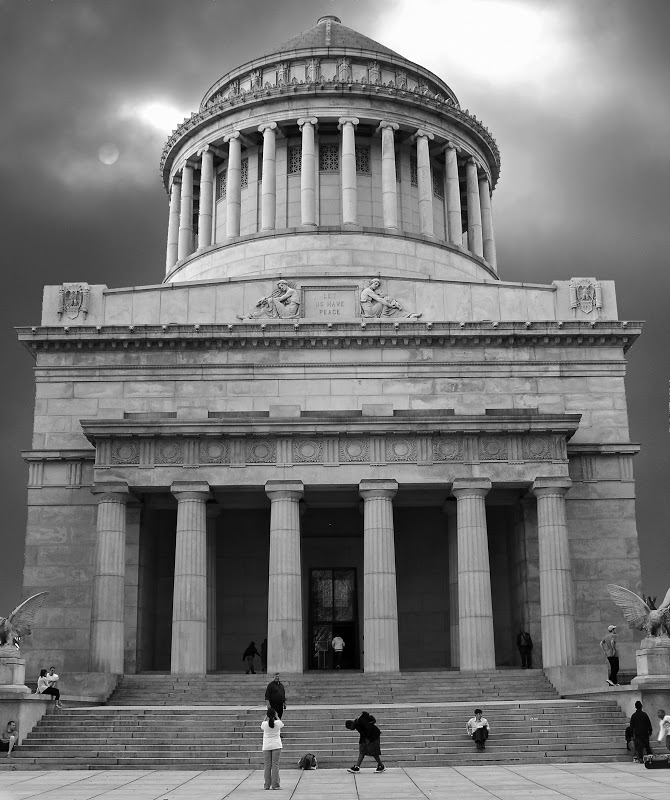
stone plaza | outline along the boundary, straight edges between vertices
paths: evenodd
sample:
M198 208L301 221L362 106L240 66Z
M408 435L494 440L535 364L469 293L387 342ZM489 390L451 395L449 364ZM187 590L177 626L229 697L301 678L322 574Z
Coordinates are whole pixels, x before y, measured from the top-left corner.
M633 459L639 447L630 441L625 392L626 353L641 332L641 324L620 319L613 281L580 274L575 264L549 285L507 282L498 272L491 197L500 176L500 152L489 129L461 105L450 87L434 74L328 16L290 41L224 75L205 94L198 110L169 137L159 164L169 200L165 273L152 285L116 289L78 281L44 288L41 323L19 329L19 338L35 360L36 402L29 474L24 593L50 592L24 654L28 677L54 662L64 674L94 677L151 672L191 675L241 670L244 647L268 637L268 672L301 673L329 665L328 642L337 634L346 641L344 666L375 674L417 669L479 671L520 664L515 635L526 628L535 642L533 657L557 686L590 673L605 677L599 642L615 610L604 587L611 582L640 590ZM622 662L632 669L635 645L624 636Z

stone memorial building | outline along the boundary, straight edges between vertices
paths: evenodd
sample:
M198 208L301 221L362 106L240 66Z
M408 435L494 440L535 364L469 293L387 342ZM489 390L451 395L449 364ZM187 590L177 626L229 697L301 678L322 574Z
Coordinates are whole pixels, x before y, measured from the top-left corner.
M523 626L533 634L537 666L566 667L603 660L598 645L612 609L604 585L610 581L636 589L640 576L632 462L625 394L625 354L640 332L640 323L619 321L614 285L570 263L551 285L508 282L498 271L491 198L500 174L500 153L491 133L441 78L327 15L306 32L222 76L167 142L159 165L169 200L166 269L155 285L119 288L87 284L84 266L73 270L72 283L45 287L41 324L19 329L19 338L35 360L36 397L32 448L24 453L29 471L24 593L50 592L25 651L29 674L54 663L64 672L201 674L242 668L242 650L267 636L269 671L298 672L329 666L328 644L335 633L346 641L344 666L374 672L420 669L482 670L519 663L515 636Z

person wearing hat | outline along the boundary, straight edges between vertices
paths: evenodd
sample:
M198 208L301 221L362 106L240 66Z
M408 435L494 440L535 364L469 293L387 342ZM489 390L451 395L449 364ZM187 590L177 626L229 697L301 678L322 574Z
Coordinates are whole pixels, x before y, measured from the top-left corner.
M606 656L610 666L609 677L606 682L611 686L619 686L617 681L619 668L619 661L616 640L616 632L617 626L611 624L608 628L608 632L600 642L601 648Z

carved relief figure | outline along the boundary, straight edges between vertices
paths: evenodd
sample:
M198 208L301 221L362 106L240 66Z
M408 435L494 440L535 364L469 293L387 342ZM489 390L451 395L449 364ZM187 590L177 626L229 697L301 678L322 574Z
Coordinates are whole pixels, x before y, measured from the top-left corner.
M572 278L569 285L571 306L573 315L575 317L577 308L588 314L595 308L598 317L603 306L602 299L602 291L600 283L587 278Z
M374 61L375 62L369 62L368 69L368 79L371 84L381 84L381 72L380 67L378 62Z
M17 606L7 618L0 616L0 647L8 646L20 650L20 637L29 635L37 612L43 603L49 592L41 592L32 596Z
M277 86L285 86L288 82L289 77L288 66L285 62L282 62L277 65Z
M648 637L669 636L670 626L670 588L666 593L665 597L658 610L653 609L640 597L626 588L608 583L607 588L613 601L620 607L630 629L645 630Z
M259 299L250 313L245 316L237 316L239 320L270 318L293 319L299 316L301 300L299 291L293 284L281 279L277 284L277 288L271 295Z
M254 70L250 73L251 85L251 90L254 91L260 89L261 85L261 70Z
M382 296L378 292L381 286L381 282L377 277L367 282L360 295L360 302L361 316L364 318L381 318L395 316L402 318L418 319L423 315L420 313L413 313L405 312L401 304L396 300L387 296Z
M320 63L319 59L312 58L307 61L306 71L307 81L309 83L314 83L319 81L320 77Z
M347 82L351 81L351 64L349 60L344 58L339 60L337 65L338 73L338 80L341 82Z
M399 89L407 89L408 84L407 73L403 70L398 70L396 74L396 84Z

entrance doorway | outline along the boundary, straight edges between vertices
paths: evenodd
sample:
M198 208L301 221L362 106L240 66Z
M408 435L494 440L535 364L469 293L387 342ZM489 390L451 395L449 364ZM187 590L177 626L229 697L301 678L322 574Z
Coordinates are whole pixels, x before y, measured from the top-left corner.
M341 659L341 669L359 669L356 568L339 568L314 568L310 570L309 590L309 629L308 650L311 669L332 669L334 665L334 655L331 643L334 636L339 636L346 642Z

